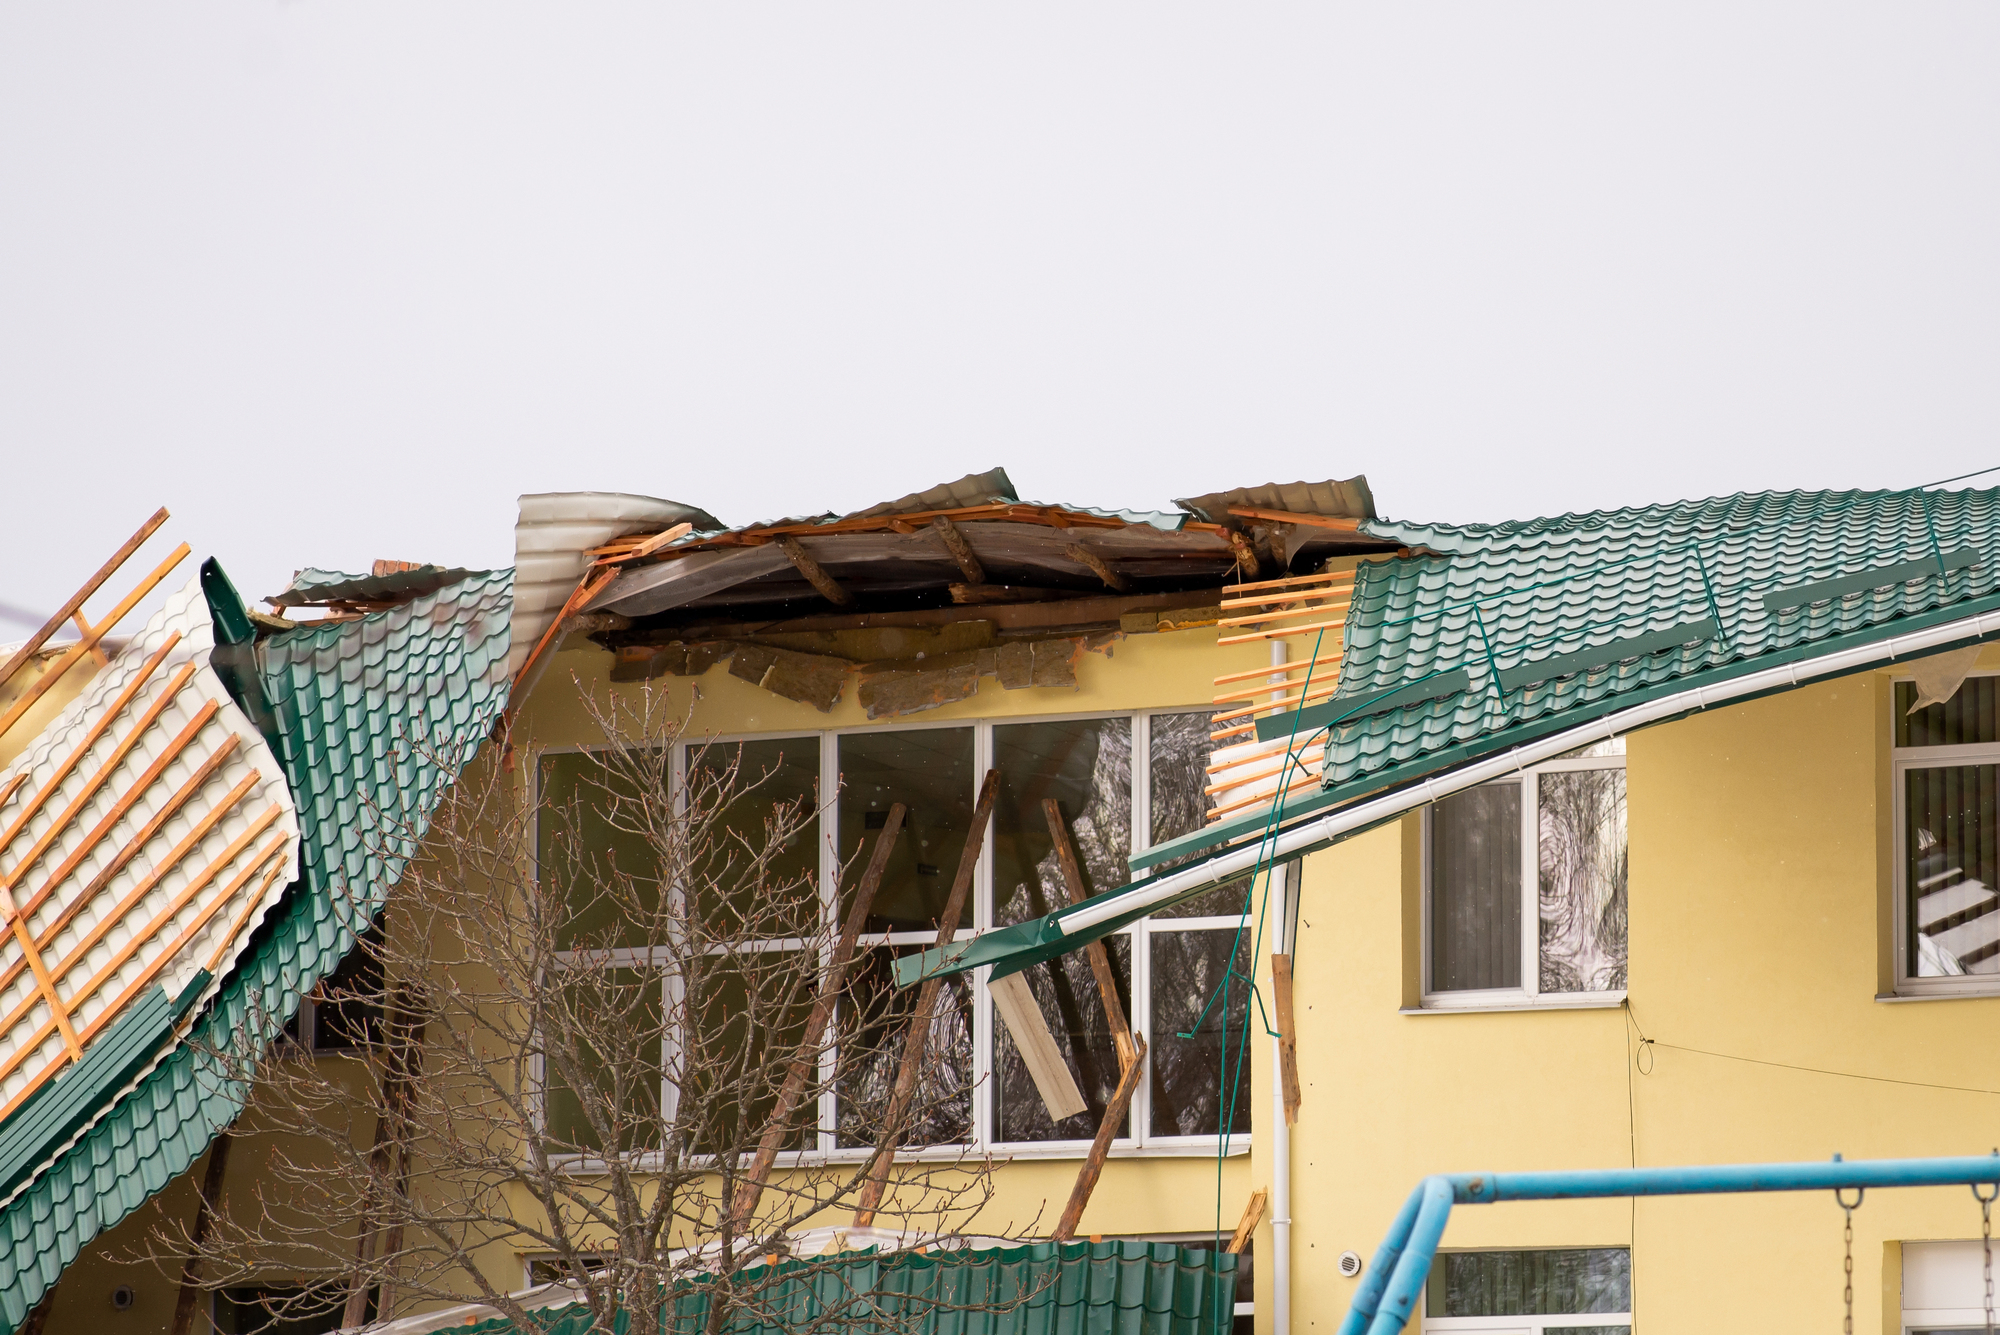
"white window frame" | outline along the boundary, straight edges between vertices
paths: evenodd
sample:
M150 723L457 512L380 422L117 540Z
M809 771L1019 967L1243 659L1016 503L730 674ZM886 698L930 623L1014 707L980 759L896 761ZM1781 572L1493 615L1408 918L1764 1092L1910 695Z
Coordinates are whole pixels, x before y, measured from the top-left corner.
M1549 760L1479 787L1517 786L1520 790L1521 850L1521 986L1517 988L1436 991L1433 977L1434 835L1435 803L1422 808L1421 891L1421 1010L1476 1011L1618 1007L1626 998L1626 989L1569 993L1542 993L1539 987L1539 777L1544 774L1609 769L1625 770L1627 757L1622 748L1617 754Z
M994 727L1125 717L1131 724L1131 851L1138 854L1151 844L1151 719L1161 716L1213 713L1212 708L1183 706L1132 710L1102 710L863 725L820 730L714 733L674 743L669 772L676 794L684 791L688 748L813 738L819 743L820 793L837 794L840 738L865 734L971 729L975 785L991 765ZM1079 1159L1089 1152L1091 1140L1005 1141L995 1140L994 1018L986 967L973 971L974 1060L971 1140L957 1144L904 1149L899 1156L914 1160L957 1161L969 1151L1009 1159ZM1131 940L1130 1022L1149 1037L1148 1064L1155 1060L1150 1024L1152 994L1151 943L1157 933L1236 929L1246 918L1215 916L1141 920L1115 933ZM1223 1138L1219 1135L1151 1135L1152 1083L1150 1067L1133 1095L1125 1133L1112 1141L1112 1156L1214 1156ZM830 1079L821 1093L816 1148L779 1154L780 1166L864 1161L873 1148L836 1146L834 1094ZM982 845L967 916L957 935L963 940L994 928L994 842L989 833ZM822 906L835 915L839 860L836 798L821 801L819 862ZM864 934L856 946L935 945L935 931ZM653 964L652 949L638 947L591 955L607 967ZM605 749L584 744L540 747L531 779L540 798L541 757ZM1228 1136L1230 1157L1250 1153L1250 1131ZM599 1158L579 1155L567 1160L580 1173L602 1168ZM545 1077L539 1056L531 1065L538 1105ZM658 1153L642 1152L635 1157L641 1172L659 1163ZM677 1092L663 1080L662 1107L670 1112ZM1273 903L1282 919L1285 886L1273 885ZM760 943L771 949L799 948L801 941ZM571 963L571 953L561 952L557 964ZM539 847L539 828L530 834Z
M1892 677L1889 734L1892 777L1893 945L1895 960L1895 995L1918 997L2000 996L2000 973L1938 977L1915 976L1907 972L1910 925L1907 843L1907 773L1913 769L1944 768L1975 764L2000 764L2000 743L1923 747L1899 747L1895 745L1896 686L1915 680L1906 674ZM1978 671L1968 673L1966 679L2000 676L2000 672Z
M1456 1332L1481 1335L1557 1335L1568 1328L1624 1325L1633 1327L1632 1312L1573 1314L1528 1314L1513 1316L1431 1317L1427 1311L1428 1289L1426 1284L1421 1334ZM1556 1247L1462 1249L1460 1255L1469 1252L1571 1250L1576 1248ZM1632 1251L1626 1244L1608 1244L1611 1249ZM1438 1259L1452 1253L1441 1251L1436 1254Z

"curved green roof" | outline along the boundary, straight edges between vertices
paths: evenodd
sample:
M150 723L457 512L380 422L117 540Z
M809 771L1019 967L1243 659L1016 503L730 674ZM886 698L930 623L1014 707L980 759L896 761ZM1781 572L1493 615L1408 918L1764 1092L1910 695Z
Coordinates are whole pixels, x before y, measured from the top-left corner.
M14 1331L82 1249L186 1170L240 1110L247 1094L218 1052L251 1056L274 1037L307 992L353 945L355 925L335 914L335 886L378 909L443 789L490 731L505 702L512 571L478 573L398 607L366 618L278 634L257 644L260 682L277 715L279 752L297 805L302 836L300 876L259 926L233 971L186 1038L143 1072L0 1208L0 1329Z

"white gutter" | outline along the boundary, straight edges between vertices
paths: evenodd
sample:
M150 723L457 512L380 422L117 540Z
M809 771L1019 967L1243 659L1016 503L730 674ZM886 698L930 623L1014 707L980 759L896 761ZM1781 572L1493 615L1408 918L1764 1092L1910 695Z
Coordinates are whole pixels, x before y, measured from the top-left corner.
M1282 1039L1271 1039L1271 1116L1272 1162L1271 1173L1273 1312L1272 1335L1290 1335L1291 1307L1291 1166L1292 1130L1286 1115L1281 1055ZM1278 927L1274 937L1274 950L1288 953L1293 947L1285 931L1290 920L1290 897L1298 893L1289 873L1280 882Z
M1809 680L1845 674L1963 640L2000 634L2000 611L1992 611L1896 637L1665 696L1424 779L1394 793L1353 805L1280 831L1273 839L1251 841L1210 861L1142 883L1127 893L1056 916L1057 928L1066 936L1212 883L1224 881L1307 848L1336 839L1597 740L1606 740L1653 722L1772 690L1798 686Z

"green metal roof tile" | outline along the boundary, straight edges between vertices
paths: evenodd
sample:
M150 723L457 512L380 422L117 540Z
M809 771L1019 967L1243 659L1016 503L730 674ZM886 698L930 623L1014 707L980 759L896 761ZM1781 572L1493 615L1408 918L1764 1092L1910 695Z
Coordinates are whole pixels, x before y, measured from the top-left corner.
M296 1009L299 998L351 948L354 931L333 906L336 886L362 894L372 910L399 874L410 850L406 839L385 850L386 821L420 831L453 767L432 764L417 746L467 760L503 708L512 571L479 574L360 621L302 628L259 641L260 678L279 718L278 750L300 810L302 876L263 921L188 1039L168 1051L115 1106L0 1210L0 1290L0 1329L14 1330L85 1242L113 1226L194 1162L215 1134L235 1117L246 1095L216 1053L260 1050ZM374 709L350 712L367 645L390 641L439 643L454 693L473 702L470 711L442 707L435 675L384 676ZM52 1210L57 1200L75 1203L74 1213L59 1228ZM362 839L361 822L376 828L378 839Z

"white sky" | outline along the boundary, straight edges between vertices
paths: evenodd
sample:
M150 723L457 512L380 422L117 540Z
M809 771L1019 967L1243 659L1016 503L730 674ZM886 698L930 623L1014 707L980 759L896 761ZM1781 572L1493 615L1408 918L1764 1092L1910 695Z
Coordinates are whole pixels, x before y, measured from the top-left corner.
M356 568L377 557L505 565L518 492L619 489L699 502L730 522L864 504L1001 463L1028 498L1143 507L1233 484L1367 474L1386 516L1494 519L1758 488L1908 485L2000 462L2000 8L1987 4L959 4L43 3L8 2L0 22L0 603L50 609L158 504L175 510L170 533L221 559L250 597L272 594L300 564Z

